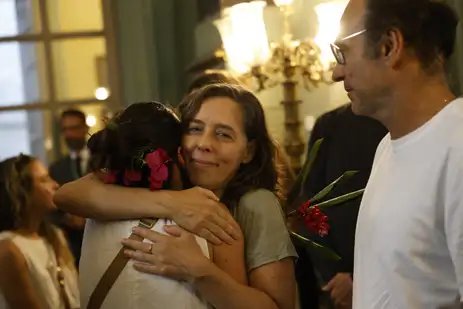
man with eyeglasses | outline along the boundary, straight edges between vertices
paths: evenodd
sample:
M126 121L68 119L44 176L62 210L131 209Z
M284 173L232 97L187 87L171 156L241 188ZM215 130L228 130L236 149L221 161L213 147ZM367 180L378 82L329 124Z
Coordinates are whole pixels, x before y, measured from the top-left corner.
M454 12L440 1L424 0L350 0L342 18L342 35L331 46L337 61L332 80L342 81L351 101L354 113L374 118L381 122L389 131L377 148L371 174L361 204L356 228L353 281L354 285L353 307L362 309L383 308L438 308L450 305L458 306L463 294L463 98L455 99L446 80L444 65L453 51L458 20Z

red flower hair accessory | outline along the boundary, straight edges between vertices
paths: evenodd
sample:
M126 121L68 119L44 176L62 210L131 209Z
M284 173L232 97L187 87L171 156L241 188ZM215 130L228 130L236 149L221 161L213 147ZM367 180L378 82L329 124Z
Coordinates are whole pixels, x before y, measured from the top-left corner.
M116 171L104 169L102 175L102 181L106 184L115 184L117 180L117 173Z
M168 169L167 165L171 160L166 151L161 148L159 148L147 154L144 159L146 163L150 169L150 174L149 178L150 186L150 190L157 190L162 188L163 184L168 178Z
M134 170L130 169L131 170L127 169L124 171L124 175L123 179L124 185L128 186L133 182L137 182L141 180L142 176L141 171Z
M168 180L169 172L167 164L172 161L165 150L161 148L159 148L146 154L142 160L142 166L147 165L150 170L149 180L150 186L150 190L158 190L162 188L164 181ZM142 170L136 170L132 168L121 171L105 169L102 170L102 181L107 184L113 184L117 183L120 176L123 176L122 181L123 185L128 186L135 182L138 182L142 180Z

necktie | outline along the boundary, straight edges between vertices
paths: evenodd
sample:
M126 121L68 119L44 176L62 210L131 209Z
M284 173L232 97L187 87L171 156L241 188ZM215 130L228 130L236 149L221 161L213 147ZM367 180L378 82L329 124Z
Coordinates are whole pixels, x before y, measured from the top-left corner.
M76 170L77 172L78 177L81 177L82 175L81 159L80 155L77 155L75 159Z

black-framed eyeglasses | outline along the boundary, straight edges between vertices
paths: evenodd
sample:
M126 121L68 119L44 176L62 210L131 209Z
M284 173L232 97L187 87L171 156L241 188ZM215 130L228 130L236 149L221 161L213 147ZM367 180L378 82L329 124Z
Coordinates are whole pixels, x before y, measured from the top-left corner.
M362 34L366 32L367 30L368 29L364 29L359 31L342 38L338 39L333 43L330 44L331 49L336 60L338 64L343 65L345 65L345 59L344 54L342 50L339 46L336 45L336 42L339 42L347 40L353 38Z

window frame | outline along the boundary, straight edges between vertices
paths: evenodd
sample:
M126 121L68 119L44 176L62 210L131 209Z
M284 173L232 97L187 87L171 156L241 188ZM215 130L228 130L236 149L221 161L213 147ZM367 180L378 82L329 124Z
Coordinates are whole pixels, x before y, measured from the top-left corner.
M120 64L118 59L115 33L116 25L113 16L115 16L114 7L110 0L98 0L101 1L103 29L94 31L51 31L49 23L49 10L47 4L47 0L31 0L37 1L40 21L40 32L36 33L27 33L8 36L0 36L0 44L4 43L13 42L21 43L24 42L42 44L44 53L44 68L45 70L44 79L45 90L49 97L46 100L30 101L18 104L9 104L0 106L0 112L39 110L45 112L50 112L54 121L52 128L52 132L44 132L44 136L48 138L51 135L53 146L53 152L48 155L49 161L57 158L61 156L61 137L60 130L58 125L59 113L62 109L70 107L77 107L87 105L103 105L111 111L119 110L122 106L122 84L119 73L120 69ZM57 98L56 79L54 68L53 52L52 43L57 41L78 38L101 38L105 40L106 58L106 64L110 96L104 100L98 100L94 97L74 99L61 99Z

